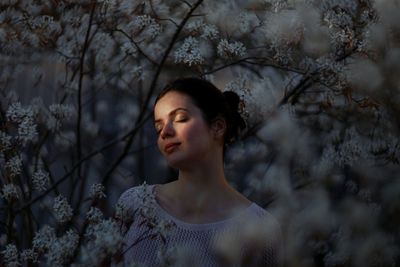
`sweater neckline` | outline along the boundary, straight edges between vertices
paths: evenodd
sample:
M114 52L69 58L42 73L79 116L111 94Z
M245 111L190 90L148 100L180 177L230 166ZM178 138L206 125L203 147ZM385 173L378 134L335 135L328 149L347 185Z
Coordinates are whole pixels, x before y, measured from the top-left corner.
M162 207L158 202L155 191L156 184L152 184L150 191L154 200L155 206L162 215L168 219L174 222L177 226L188 229L195 230L208 229L212 228L221 227L225 225L234 220L244 216L249 212L254 209L257 205L254 201L247 207L233 216L226 219L221 220L213 222L205 223L194 223L186 222L178 218L171 214Z

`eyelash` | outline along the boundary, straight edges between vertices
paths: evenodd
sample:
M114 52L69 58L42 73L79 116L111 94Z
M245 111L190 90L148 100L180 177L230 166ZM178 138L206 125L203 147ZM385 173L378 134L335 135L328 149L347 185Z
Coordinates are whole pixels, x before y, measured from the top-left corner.
M187 117L182 117L174 120L177 122L183 122L187 121Z
M186 117L183 117L181 118L176 119L175 117L175 122L185 122L189 119ZM159 129L156 128L156 132L158 136L159 135L162 129L162 127Z

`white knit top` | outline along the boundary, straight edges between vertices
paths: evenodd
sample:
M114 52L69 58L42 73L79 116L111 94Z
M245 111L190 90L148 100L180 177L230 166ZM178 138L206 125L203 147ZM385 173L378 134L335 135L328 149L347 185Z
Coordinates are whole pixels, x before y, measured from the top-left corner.
M281 234L279 225L272 215L253 202L251 205L231 218L212 223L196 224L185 222L176 218L163 209L156 200L154 189L155 185L141 185L129 189L122 194L118 202L119 207L123 209L124 215L121 224L124 237L123 253L125 266L184 266L195 267L228 266L280 266L281 250Z

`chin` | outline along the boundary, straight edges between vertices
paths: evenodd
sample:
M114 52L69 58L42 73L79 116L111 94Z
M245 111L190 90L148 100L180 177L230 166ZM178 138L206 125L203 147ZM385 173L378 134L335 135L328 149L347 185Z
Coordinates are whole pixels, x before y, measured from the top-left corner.
M190 159L184 158L186 159L180 158L172 158L167 160L169 166L174 169L179 170L187 170L192 168L193 167L197 166L200 161L201 163L201 160L199 159Z
M182 162L178 160L167 160L168 166L174 169L178 170L185 166L186 165Z
M196 161L192 159L188 159L188 158L178 154L177 152L176 154L168 155L170 156L166 157L168 165L172 168L175 169L184 169L190 165L194 162L196 162Z

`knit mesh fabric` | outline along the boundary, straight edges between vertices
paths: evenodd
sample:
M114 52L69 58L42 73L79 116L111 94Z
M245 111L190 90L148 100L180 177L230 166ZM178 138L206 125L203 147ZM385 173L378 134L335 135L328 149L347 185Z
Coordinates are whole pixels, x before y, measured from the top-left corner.
M135 263L135 266L185 266L190 267L249 266L281 266L282 239L279 225L273 216L254 202L248 207L231 218L221 221L210 223L198 224L188 223L178 219L170 214L160 206L156 199L154 191L155 185L141 185L129 189L122 194L118 202L124 211L126 218L120 222L124 237L123 253L125 265L129 266Z

